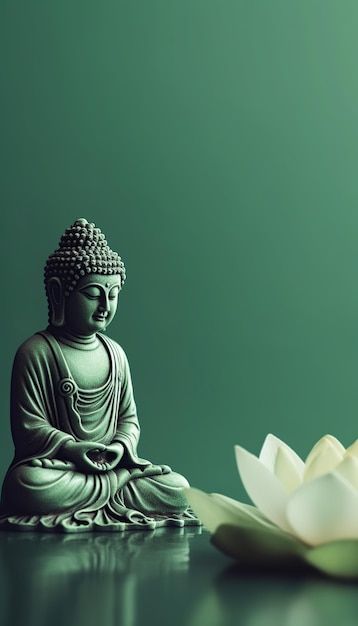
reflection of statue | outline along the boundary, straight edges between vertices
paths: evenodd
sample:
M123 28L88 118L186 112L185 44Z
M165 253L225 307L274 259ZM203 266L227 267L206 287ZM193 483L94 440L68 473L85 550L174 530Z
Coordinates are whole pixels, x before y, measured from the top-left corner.
M3 527L27 529L56 529L71 532L100 529L117 530L200 523L188 508L181 489L188 485L185 478L165 465L155 465L137 455L139 427L128 362L125 352L116 342L102 334L115 315L119 293L125 279L125 269L120 257L109 248L102 232L84 219L79 219L62 236L58 249L49 257L45 269L45 283L49 306L50 326L32 336L18 349L13 366L11 401L11 421L16 454L5 478L2 493L0 522Z
M0 533L0 563L1 599L0 622L6 624L33 626L62 625L96 624L130 626L149 622L143 618L143 604L151 606L160 589L170 580L170 586L177 597L177 586L189 570L190 544L202 529L196 528L158 529L151 532L67 534L63 535L50 533ZM155 613L157 620L159 606Z

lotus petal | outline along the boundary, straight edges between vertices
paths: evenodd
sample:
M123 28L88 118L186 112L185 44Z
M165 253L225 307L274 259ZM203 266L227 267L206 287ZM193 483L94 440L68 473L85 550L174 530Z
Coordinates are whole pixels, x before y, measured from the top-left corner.
M262 463L276 475L285 488L286 492L290 493L302 483L305 464L299 456L288 445L272 434L268 434L265 440L260 453L259 458Z
M358 438L351 446L347 448L346 453L347 454L352 454L357 457L358 457Z
M290 532L291 530L285 513L288 497L283 486L277 477L255 456L239 446L235 446L236 458L241 479L246 490L252 501L267 518L284 530Z
M351 454L347 451L343 459L333 472L336 474L338 474L344 478L356 489L358 489L358 456Z
M184 488L183 491L189 503L206 528L213 534L221 524L230 524L234 525L238 524L249 527L254 527L258 528L272 526L256 508L236 501L219 494L208 494L200 490L193 488Z
M259 528L263 526L277 532L283 532L273 524L254 506L240 502L224 495L216 493L212 493L211 495L218 505L222 506L223 508L228 509L237 515L239 525Z
M291 536L281 531L264 528L246 528L236 525L224 524L219 526L211 538L211 542L219 549L229 556L236 559L240 564L246 566L273 569L285 566L289 566L293 567L302 566L302 559L306 550L302 544Z
M305 542L311 545L316 545L341 539L353 539L358 537L358 492L343 478L335 473L328 473L308 483L304 483L301 487L292 494L287 507L287 517L295 533Z
M315 567L327 574L352 579L358 579L358 540L342 540L321 545L306 552L306 560Z
M312 449L306 460L304 474L304 481L309 481L333 470L342 460L346 451L343 445L334 437L330 435L326 435L319 440Z

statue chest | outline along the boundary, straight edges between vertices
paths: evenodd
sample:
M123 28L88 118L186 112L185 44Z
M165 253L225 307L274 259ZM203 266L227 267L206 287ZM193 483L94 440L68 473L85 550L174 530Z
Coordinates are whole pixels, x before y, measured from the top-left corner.
M104 384L108 379L110 372L110 359L107 351L103 344L99 343L97 348L93 350L86 350L76 349L70 346L62 344L61 349L72 376L78 386L83 389L90 389L98 387Z

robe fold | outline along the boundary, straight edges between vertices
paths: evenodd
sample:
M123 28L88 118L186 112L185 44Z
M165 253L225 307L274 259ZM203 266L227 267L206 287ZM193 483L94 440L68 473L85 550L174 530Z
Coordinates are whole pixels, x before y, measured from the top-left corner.
M79 532L89 530L120 530L171 525L200 524L188 507L181 489L189 484L184 477L174 472L166 465L155 465L137 455L137 448L140 432L128 360L121 346L101 333L96 334L107 350L110 361L110 373L106 383L95 389L80 389L71 374L55 334L48 329L35 334L19 348L14 360L11 388L11 426L15 449L14 458L4 479L0 509L0 528L27 530L57 530L67 532ZM120 441L125 451L120 463L112 470L95 473L80 472L73 463L62 459L60 450L66 441L90 441L107 445ZM55 459L56 467L50 467Z

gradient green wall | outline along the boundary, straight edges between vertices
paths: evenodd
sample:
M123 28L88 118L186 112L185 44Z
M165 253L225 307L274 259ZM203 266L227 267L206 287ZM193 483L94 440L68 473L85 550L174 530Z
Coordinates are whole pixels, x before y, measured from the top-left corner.
M358 4L352 1L152 0L134 1L0 0L1 118L1 417L1 479L13 454L9 425L9 387L12 358L19 343L47 323L41 271L48 254L53 251L63 230L79 216L96 222L125 260L128 274L118 313L108 333L125 347L131 366L142 429L140 454L184 472L194 486L242 497L232 449L237 442L257 453L265 434L273 431L305 456L313 442L328 431L348 444L357 436L358 390L358 72Z

